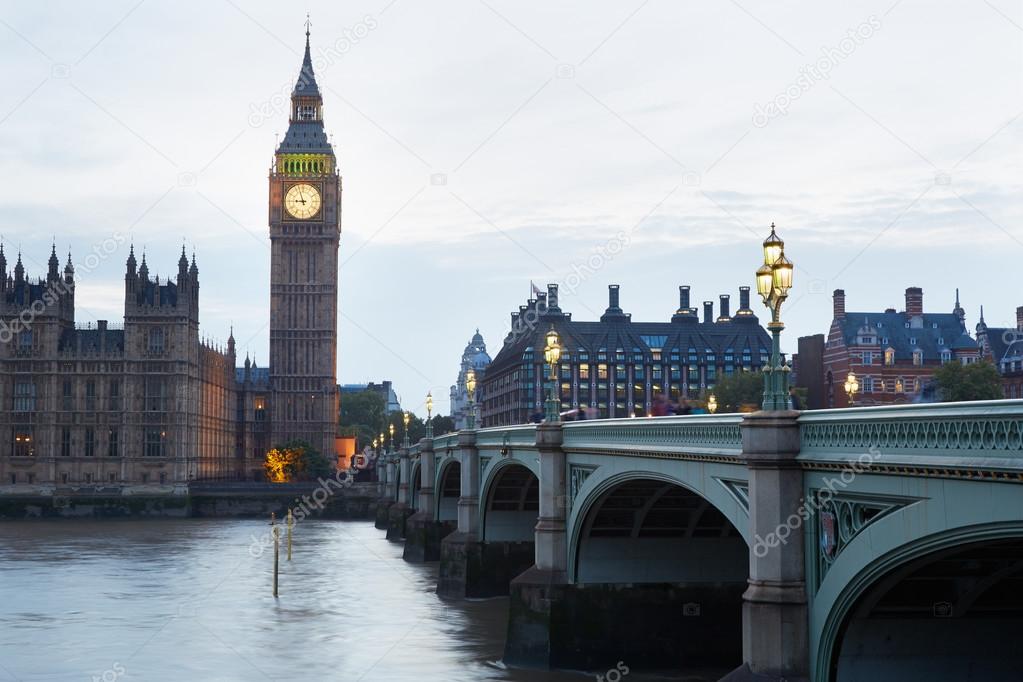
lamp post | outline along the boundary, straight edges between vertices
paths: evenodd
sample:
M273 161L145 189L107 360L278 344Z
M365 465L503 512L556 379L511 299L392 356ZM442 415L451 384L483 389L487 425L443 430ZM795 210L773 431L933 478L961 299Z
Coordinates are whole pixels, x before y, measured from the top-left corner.
M393 422L388 425L388 431L390 439L391 448L392 452L394 450L394 446L395 426Z
M853 406L855 394L859 389L859 383L854 373L850 371L844 385L845 390L847 394L849 406Z
M718 407L718 403L716 398L714 394L711 394L708 399L707 403L707 407L708 411L712 414L716 413Z
M772 350L769 367L764 368L765 386L762 409L768 411L789 409L788 383L790 368L782 363L780 348L780 334L784 327L780 317L781 306L786 299L793 280L793 263L784 255L784 242L776 235L774 222L772 223L770 236L763 243L764 263L756 272L757 291L761 296L766 307L771 310L772 320L767 326L772 335Z
M546 344L544 350L544 359L550 369L550 384L548 396L546 401L545 420L550 423L560 422L560 400L557 390L557 368L560 358L561 348L559 335L552 325L546 336Z
M426 425L426 437L431 439L433 438L432 415L433 402L432 393L429 390L426 399L426 407L428 414Z
M411 417L410 411L405 411L402 418L403 420L404 431L403 442L403 447L407 449L410 447L410 442L408 430L409 425Z
M466 376L466 386L468 401L468 413L466 419L466 423L467 429L475 429L475 394L477 382L476 375L474 369L470 367L467 371Z

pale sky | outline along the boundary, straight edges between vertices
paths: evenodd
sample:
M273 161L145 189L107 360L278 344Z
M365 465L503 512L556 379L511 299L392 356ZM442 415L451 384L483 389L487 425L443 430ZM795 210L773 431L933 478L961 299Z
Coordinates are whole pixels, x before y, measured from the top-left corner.
M30 276L43 275L53 236L63 257L70 245L78 269L77 320L122 319L125 242L108 255L102 242L120 233L147 251L151 274L173 275L182 241L199 259L201 333L223 341L232 323L239 348L265 366L268 355L267 173L277 134L287 127L287 96L299 71L306 9L311 13L314 62L344 181L341 256L339 382L392 379L405 405L420 413L428 389L444 414L462 349L478 326L495 356L508 329L510 312L527 299L530 283L562 282L562 307L579 319L594 319L605 309L608 283L620 283L622 306L637 320L668 320L676 307L678 284L693 286L693 306L730 292L735 310L739 285L750 285L772 220L797 266L795 288L783 311L785 351L792 352L797 336L828 331L832 289L845 288L850 311L902 308L905 287L922 286L927 311L951 311L958 286L971 330L983 304L989 325L1014 325L1023 245L1020 204L1023 95L1023 5L1005 0L818 2L544 1L510 0L279 2L133 0L99 3L0 1L0 227L11 267L20 246ZM105 256L83 266L94 247Z

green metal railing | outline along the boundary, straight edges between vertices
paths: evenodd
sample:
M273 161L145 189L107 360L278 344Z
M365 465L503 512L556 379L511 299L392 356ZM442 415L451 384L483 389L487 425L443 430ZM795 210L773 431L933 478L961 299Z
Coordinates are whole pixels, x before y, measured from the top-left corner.
M951 466L957 464L984 465L986 460L1003 467L1008 459L1016 467L1023 468L1023 399L979 402L946 403L825 410L806 412L799 418L801 446L800 459L825 459L836 456L874 452L886 461L904 461L914 463L923 459L945 461Z

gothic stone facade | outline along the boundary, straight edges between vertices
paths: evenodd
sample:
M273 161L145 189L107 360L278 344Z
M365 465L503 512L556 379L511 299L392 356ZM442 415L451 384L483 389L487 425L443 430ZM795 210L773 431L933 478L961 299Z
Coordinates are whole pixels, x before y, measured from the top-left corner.
M62 273L54 249L46 277L30 282L20 258L11 275L0 246L0 488L9 492L97 490L129 490L133 486L170 491L196 479L263 479L262 461L269 447L299 438L331 457L335 447L338 401L336 378L338 269L341 183L334 154L323 128L321 98L313 75L307 30L304 61L293 93L289 129L276 154L269 178L269 222L271 242L270 368L258 368L249 358L237 369L233 334L223 350L199 340L198 265L181 254L176 280L151 278L144 254L139 266L132 248L126 264L123 326L116 328L101 319L95 327L75 325L74 269L70 257Z
M233 472L236 394L233 337L224 352L200 341L198 317L199 268L181 253L176 281L151 279L145 257L138 268L133 249L128 258L125 279L124 324L115 327L102 320L85 328L75 326L75 279L70 255L61 275L55 251L50 256L48 275L33 282L26 278L20 254L12 276L0 251L0 405L0 482L6 486L74 488L143 484L171 486L190 480Z
M269 177L269 216L271 247L270 374L273 441L305 440L325 454L334 452L340 396L336 379L337 339L338 261L341 213L341 179L333 149L324 129L322 113L323 102L314 76L307 33L306 48L300 74L292 94L292 107L288 130L277 149Z

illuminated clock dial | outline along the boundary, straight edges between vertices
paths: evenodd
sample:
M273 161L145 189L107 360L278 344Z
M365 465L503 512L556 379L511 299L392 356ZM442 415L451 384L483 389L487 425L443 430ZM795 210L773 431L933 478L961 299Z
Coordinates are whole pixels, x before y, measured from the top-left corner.
M299 219L308 219L318 214L321 204L321 199L318 190L310 184L302 183L291 186L288 190L285 197L285 208L292 217Z

